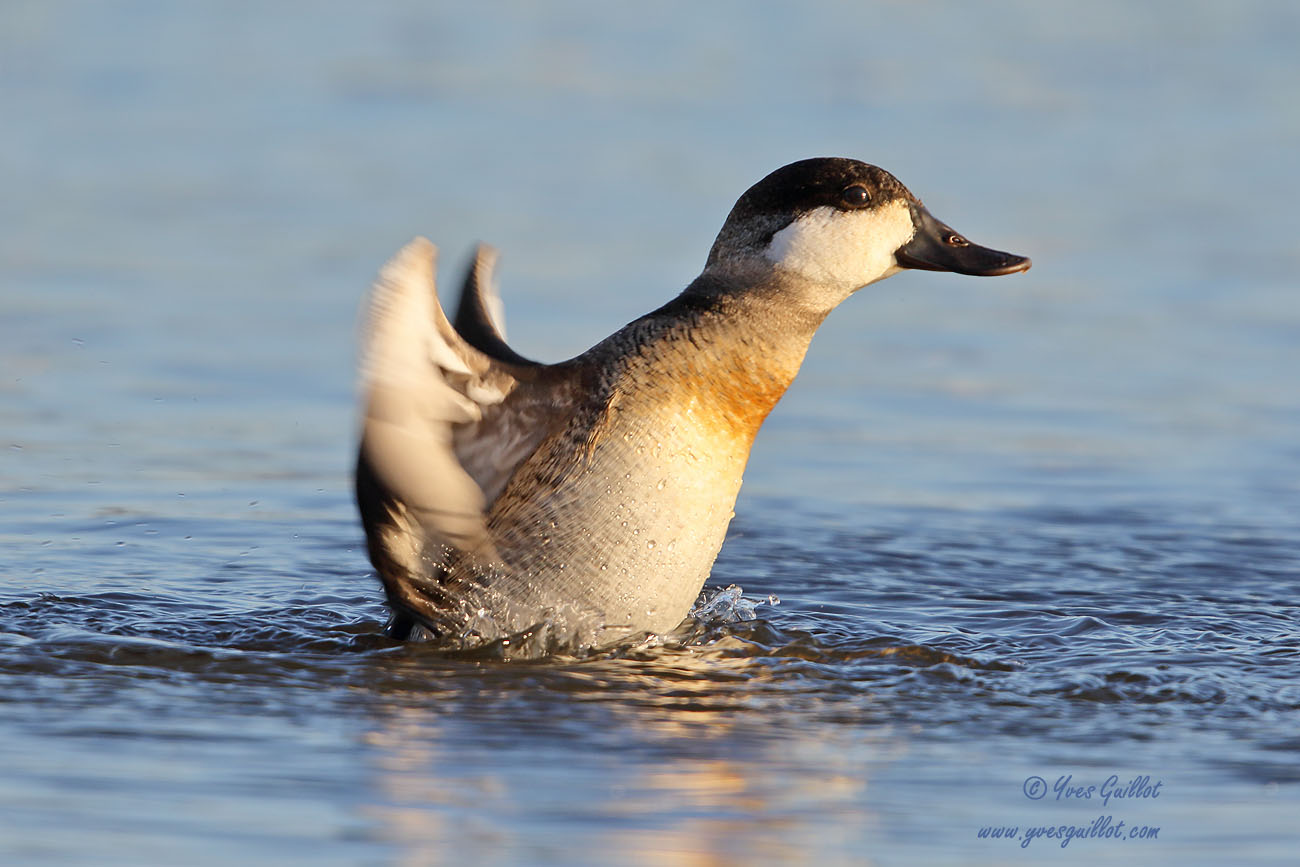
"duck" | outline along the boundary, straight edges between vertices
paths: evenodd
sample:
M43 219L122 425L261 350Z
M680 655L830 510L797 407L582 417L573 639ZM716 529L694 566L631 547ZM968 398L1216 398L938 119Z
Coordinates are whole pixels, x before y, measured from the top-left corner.
M507 346L495 276L496 250L481 244L473 256L454 317L446 315L435 286L436 246L421 236L407 243L383 266L362 310L360 364L361 422L354 488L370 558L387 598L390 636L467 648L524 634L542 623L566 625L563 642L598 648L672 632L690 613L724 543L755 435L797 374L815 332L832 310L859 290L909 268L979 276L1008 275L1030 269L1030 258L977 245L938 219L892 173L850 157L818 157L791 163L768 174L739 197L712 245L701 273L676 297L569 360L551 364L529 360Z

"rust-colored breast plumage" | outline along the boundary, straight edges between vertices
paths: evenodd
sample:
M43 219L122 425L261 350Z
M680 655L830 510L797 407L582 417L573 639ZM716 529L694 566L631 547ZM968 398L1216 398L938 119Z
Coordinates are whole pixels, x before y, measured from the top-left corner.
M566 412L569 421L524 462L489 511L489 530L507 568L497 586L513 599L528 598L534 608L569 606L599 613L609 637L625 632L671 630L690 607L709 572L724 539L754 436L796 372L804 347L787 352L728 331L724 321L689 317L676 321L631 326L584 359L592 384Z

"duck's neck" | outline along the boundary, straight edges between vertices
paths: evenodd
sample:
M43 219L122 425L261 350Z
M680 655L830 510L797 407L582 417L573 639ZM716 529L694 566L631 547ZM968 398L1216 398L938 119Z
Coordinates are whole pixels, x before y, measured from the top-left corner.
M701 277L673 301L634 324L642 339L634 362L646 365L645 375L656 383L657 397L687 410L747 451L755 433L796 376L815 331L827 314L788 303L784 292L750 285L743 291L729 291L729 286Z

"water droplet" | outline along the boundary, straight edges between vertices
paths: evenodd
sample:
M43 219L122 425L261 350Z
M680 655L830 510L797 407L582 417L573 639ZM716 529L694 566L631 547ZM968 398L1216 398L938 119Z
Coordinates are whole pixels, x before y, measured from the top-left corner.
M656 544L655 540L648 540L647 545L647 549L651 550L655 548Z
M666 486L666 479L660 479L657 484L657 490L663 490Z

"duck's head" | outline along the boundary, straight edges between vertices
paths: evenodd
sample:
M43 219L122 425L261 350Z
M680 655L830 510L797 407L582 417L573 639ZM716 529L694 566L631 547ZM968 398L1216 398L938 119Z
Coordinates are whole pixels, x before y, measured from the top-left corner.
M930 214L920 201L888 171L856 160L841 158L812 158L778 168L743 194L733 207L711 251L705 271L708 276L766 282L786 282L822 288L828 308L860 288L906 268L947 271L970 275L993 276L1028 270L1029 258L978 246Z

